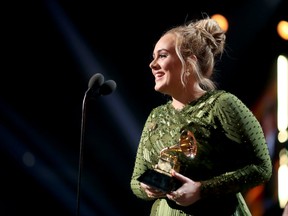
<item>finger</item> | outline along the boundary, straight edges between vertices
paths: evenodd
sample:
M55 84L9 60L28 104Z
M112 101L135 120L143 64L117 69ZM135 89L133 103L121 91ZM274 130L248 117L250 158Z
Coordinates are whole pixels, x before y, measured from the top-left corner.
M185 193L186 192L178 191L173 191L172 193L168 194L167 195L168 198L174 201L177 201L182 198Z
M154 195L150 193L147 193L147 196L150 198L154 198Z
M190 179L188 178L183 175L179 173L174 170L172 170L171 173L171 175L181 182L183 183L188 181Z
M146 190L153 190L153 188L146 184L142 183L140 183L141 187Z

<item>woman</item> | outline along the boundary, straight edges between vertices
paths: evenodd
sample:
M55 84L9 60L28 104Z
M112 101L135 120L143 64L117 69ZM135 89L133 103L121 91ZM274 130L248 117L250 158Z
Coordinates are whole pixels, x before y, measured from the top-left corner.
M155 78L155 90L172 98L167 103L153 109L148 117L144 126L137 152L135 164L131 180L131 189L136 196L144 200L155 200L152 206L151 215L167 216L172 215L251 215L249 210L241 194L246 190L268 181L272 174L272 165L263 132L259 123L252 113L237 97L230 93L222 90L217 90L211 78L216 60L223 53L226 36L215 20L207 18L173 28L164 33L155 45L153 53L153 60L149 65ZM194 140L190 143L194 150L188 154L179 148L176 155L181 165L179 170L171 169L170 174L180 185L170 191L166 191L142 181L140 176L148 170L155 170L159 164L159 157L164 150L175 148L175 144L179 146L183 131L191 133Z

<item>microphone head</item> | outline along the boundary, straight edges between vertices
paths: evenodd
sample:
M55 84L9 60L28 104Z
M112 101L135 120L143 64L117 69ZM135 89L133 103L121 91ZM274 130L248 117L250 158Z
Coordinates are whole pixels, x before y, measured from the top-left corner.
M104 82L104 76L100 73L96 73L98 74L94 74L90 79L88 83L88 89L97 88L99 88Z
M107 95L113 92L113 90L114 92L117 86L116 82L113 80L108 80L104 82L101 86L99 90L99 94L102 95Z

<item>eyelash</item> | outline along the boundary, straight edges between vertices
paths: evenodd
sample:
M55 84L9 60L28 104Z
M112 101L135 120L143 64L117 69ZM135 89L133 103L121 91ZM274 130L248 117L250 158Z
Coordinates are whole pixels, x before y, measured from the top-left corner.
M169 55L165 54L160 54L159 53L158 58L165 58ZM153 61L155 58L152 58Z
M168 56L165 54L159 54L159 58L164 58Z

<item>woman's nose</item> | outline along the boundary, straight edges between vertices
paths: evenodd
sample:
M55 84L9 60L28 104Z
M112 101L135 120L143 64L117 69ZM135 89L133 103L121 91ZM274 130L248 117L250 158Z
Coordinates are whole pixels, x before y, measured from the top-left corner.
M156 67L156 63L155 59L151 61L149 65L150 68L152 69Z

